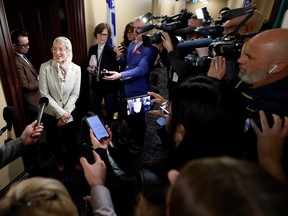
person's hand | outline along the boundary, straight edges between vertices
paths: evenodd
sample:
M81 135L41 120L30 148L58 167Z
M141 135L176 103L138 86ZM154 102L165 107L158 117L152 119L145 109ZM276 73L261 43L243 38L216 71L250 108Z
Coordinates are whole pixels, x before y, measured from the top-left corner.
M71 114L70 113L66 111L58 120L57 125L57 127L61 127L65 126L69 121L71 117L72 118Z
M44 129L42 122L39 126L35 126L37 125L37 120L35 120L35 121L28 125L26 127L22 133L20 137L24 145L28 145L36 143L39 139L43 131L43 127Z
M216 78L217 79L222 80L225 75L226 71L226 59L224 57L220 56L215 56L211 61L209 70L207 74L208 77Z
M167 104L168 100L163 97L159 94L154 92L147 92L147 95L149 95L153 97L154 98L150 101L159 105L162 105L165 101ZM151 110L146 113L148 113L158 116L162 116L162 114L161 110Z
M168 53L172 51L173 49L173 45L170 37L168 33L166 32L162 32L162 34L161 38L163 42L163 45L166 49Z
M105 80L118 80L122 78L122 74L118 72L114 71L109 71L109 75L104 75L102 79Z
M91 66L87 67L87 70L89 74L90 74L94 73L95 67L96 66Z
M83 168L85 177L87 181L91 188L92 188L98 185L103 185L105 184L106 176L106 167L104 161L102 161L99 155L94 151L93 150L93 154L95 161L95 163L91 165L88 162L84 157L80 157L80 162Z
M121 58L124 54L124 48L120 43L118 46L115 46L114 45L113 50L116 54L116 59L117 59Z
M112 139L112 134L111 130L108 126L107 124L105 127L108 132L109 136L109 137L101 139L100 141L96 138L94 134L92 129L90 127L90 135L91 141L93 148L94 149L98 148L102 148L108 150L108 148L109 144Z
M288 117L284 118L283 123L279 116L275 114L272 115L274 122L272 127L269 127L264 111L259 111L260 119L262 130L260 130L253 119L250 120L257 137L257 148L258 154L259 166L265 169L273 175L281 180L286 179L284 172L283 173L281 162L283 149L284 147L285 141L288 135Z

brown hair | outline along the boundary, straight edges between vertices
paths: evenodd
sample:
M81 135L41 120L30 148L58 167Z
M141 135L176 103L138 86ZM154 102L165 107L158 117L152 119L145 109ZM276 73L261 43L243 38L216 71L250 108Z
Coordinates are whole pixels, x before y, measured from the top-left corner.
M167 209L170 213L170 216L174 216L178 215L185 216L191 215L196 216L234 216L238 215L261 216L268 216L288 215L288 207L287 203L288 197L288 191L287 186L282 183L262 170L254 164L239 160L226 157L221 157L217 158L210 158L194 160L185 165L181 170L179 175L171 189L170 200L167 204Z
M93 34L96 39L98 32L99 34L102 33L103 30L106 29L108 30L108 39L110 39L112 34L111 28L109 24L107 23L101 23L99 24L95 27L94 32Z

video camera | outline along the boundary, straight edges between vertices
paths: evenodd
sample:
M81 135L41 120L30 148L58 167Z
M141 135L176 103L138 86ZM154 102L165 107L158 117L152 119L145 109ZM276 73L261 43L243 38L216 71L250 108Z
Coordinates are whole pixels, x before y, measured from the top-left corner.
M151 24L147 25L142 28L137 30L137 33L140 34L151 30L155 28L156 29L168 32L171 38L172 42L178 43L178 39L176 38L174 34L175 30L187 27L188 21L191 17L193 14L185 9L183 9L177 14L170 16L164 15L166 16L154 16L149 12L142 16L142 20L149 21L154 19L160 22L156 24ZM152 35L142 35L144 47L145 46L150 46L153 44L160 42L161 40L162 32L158 32Z
M198 69L209 68L210 64L212 58L216 56L224 56L227 60L236 61L240 57L242 48L244 43L244 39L252 37L259 33L252 33L244 35L240 35L238 31L254 14L255 7L251 8L240 8L227 11L224 13L222 19L217 21L217 24L214 26L202 26L193 30L202 34L206 38L194 40L189 40L177 43L177 50L189 49L190 50L194 48L204 47L208 47L208 56L199 57L195 55L191 54L188 55L184 58L185 62L190 64L194 68ZM224 28L224 24L227 20L235 18L243 15L247 15L232 32L220 37L214 38L220 31L223 32ZM182 31L180 28L177 32ZM184 30L187 31L187 28Z

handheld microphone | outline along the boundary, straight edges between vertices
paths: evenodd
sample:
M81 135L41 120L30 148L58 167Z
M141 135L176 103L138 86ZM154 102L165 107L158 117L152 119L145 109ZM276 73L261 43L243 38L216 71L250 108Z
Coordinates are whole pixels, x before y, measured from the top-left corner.
M182 42L177 44L177 49L192 48L194 48L205 47L209 45L214 41L210 38L206 38L202 39L199 39L187 41Z
M137 33L140 34L151 30L155 28L157 26L153 24L149 24L151 25L147 25L137 30Z
M40 97L39 104L39 109L37 119L37 126L39 126L40 125L44 110L44 108L48 105L49 101L50 100L46 97L42 97L41 99Z
M8 106L3 109L3 117L6 122L6 128L4 129L7 129L7 140L11 140L12 138L11 129L12 131L12 124L15 120L17 116L17 110L15 106Z

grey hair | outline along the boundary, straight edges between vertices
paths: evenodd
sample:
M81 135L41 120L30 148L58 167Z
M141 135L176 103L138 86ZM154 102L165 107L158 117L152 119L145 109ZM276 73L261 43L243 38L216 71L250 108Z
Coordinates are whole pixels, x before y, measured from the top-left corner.
M58 42L64 45L67 50L71 52L72 52L72 46L71 41L67 38L63 36L62 36L55 38L53 42L53 46L56 42Z

